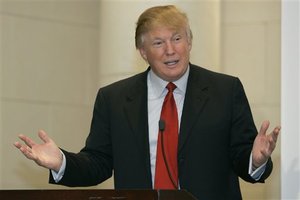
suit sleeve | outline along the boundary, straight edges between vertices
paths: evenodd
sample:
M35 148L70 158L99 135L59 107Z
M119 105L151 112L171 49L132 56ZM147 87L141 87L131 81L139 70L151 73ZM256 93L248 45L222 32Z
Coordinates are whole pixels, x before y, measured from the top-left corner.
M112 161L112 151L110 135L110 129L108 111L108 106L104 97L103 93L99 90L96 100L94 108L93 115L90 132L88 137L86 141L85 147L78 153L73 153L62 150L66 157L66 168L63 177L57 184L69 186L73 187L78 186L87 186L96 185L104 181L112 176L112 170L113 166ZM51 183L55 183L51 175L49 181Z
M249 104L244 90L240 80L236 78L233 85L232 91L232 117L231 138L230 147L231 151L230 153L234 170L240 177L246 181L254 183L255 182L263 182L270 174L272 170L272 164L271 157L268 161L266 165L266 169L264 173L259 180L255 181L248 173L249 164L249 160L254 140L257 134L257 130L255 126Z

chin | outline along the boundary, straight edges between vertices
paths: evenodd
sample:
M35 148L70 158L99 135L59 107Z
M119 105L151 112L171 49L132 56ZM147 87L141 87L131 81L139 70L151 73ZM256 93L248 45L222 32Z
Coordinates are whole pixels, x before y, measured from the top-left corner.
M170 76L166 76L166 81L171 82L173 82L179 79L181 76L177 75L179 76L175 76L174 75Z

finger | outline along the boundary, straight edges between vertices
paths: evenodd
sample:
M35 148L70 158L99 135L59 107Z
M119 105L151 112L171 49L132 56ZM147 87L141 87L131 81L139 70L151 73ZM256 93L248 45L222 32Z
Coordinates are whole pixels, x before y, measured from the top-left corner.
M38 132L38 135L43 142L48 143L52 141L50 137L49 137L45 131L41 130Z
M16 148L20 149L22 145L21 144L20 142L15 142L14 145Z
M274 139L273 135L274 134L270 135L269 140L269 144L267 150L268 154L271 155L271 154L275 148L276 146L276 139L278 138Z
M280 129L281 128L277 127L272 131L272 133L268 135L268 140L269 146L268 144L267 151L270 156L271 154L274 150L276 146L277 141L279 134Z
M30 147L34 146L36 143L30 138L22 134L21 133L18 137L23 141L26 142L24 143Z
M16 142L15 141L14 146L15 146L21 151L24 156L32 160L34 160L34 156L32 150L29 146L25 145L20 144L22 143Z
M271 134L271 136L274 142L276 143L278 138L281 127L277 126L276 129L275 127Z
M28 159L35 160L35 159L30 147L26 146L22 146L20 149L20 150Z
M260 129L259 134L262 135L266 135L266 132L269 127L270 123L267 119L266 121L263 121L263 122Z

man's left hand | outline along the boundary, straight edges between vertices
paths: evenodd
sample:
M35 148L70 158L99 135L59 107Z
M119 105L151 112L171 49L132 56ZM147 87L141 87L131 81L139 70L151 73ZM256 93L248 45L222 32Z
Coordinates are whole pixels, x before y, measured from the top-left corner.
M270 122L265 120L262 124L259 132L255 139L252 151L252 159L253 168L255 169L259 167L265 163L270 157L276 146L277 139L281 128L280 126L276 126L270 134L266 134L268 127L269 129Z

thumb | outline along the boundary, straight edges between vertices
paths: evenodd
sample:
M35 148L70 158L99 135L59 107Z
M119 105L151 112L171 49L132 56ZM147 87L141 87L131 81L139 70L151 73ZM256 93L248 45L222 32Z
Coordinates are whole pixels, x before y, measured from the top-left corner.
M44 130L39 130L38 133L38 135L43 142L48 143L52 141L51 139Z
M270 122L267 120L263 121L263 122L260 129L259 134L260 135L266 135L267 129L269 128Z

